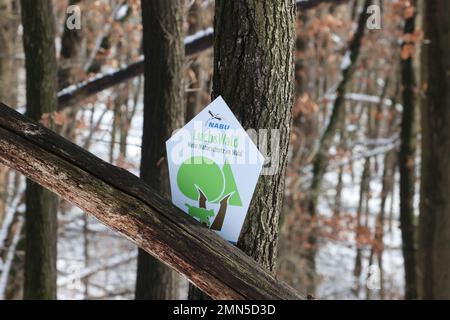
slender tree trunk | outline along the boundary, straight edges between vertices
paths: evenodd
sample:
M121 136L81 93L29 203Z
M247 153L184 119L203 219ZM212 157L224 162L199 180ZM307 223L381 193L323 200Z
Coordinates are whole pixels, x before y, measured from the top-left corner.
M184 49L182 29L183 21L183 1L176 1L158 0L150 1L142 0L142 12L144 39L145 68L144 121L141 167L141 177L148 183L162 192L165 196L169 196L168 171L165 156L165 141L171 136L173 131L183 125L185 119L183 78L184 64ZM139 250L136 286L136 299L175 299L177 295L177 284L179 276L165 265L143 251Z
M359 297L360 285L360 278L362 270L362 250L361 237L363 225L362 221L362 217L365 206L364 205L370 191L371 161L369 156L365 161L364 167L361 179L359 201L357 212L356 220L357 224L356 228L355 237L356 250L354 272L356 286L355 287L355 293L357 297Z
M399 156L400 184L400 225L402 236L402 248L404 260L405 276L405 299L417 299L416 273L416 257L414 213L414 203L416 176L415 172L416 140L416 93L417 91L413 65L413 51L406 56L402 56L405 52L409 52L411 47L415 46L414 39L402 44L402 54L401 69L402 73L403 105L401 133L401 144ZM404 29L405 40L409 35L411 38L415 30L415 25L416 13L405 21ZM415 6L416 1L412 1L411 5Z
M204 71L200 63L201 57L195 57L192 62L190 69L192 75L190 76L191 82L190 87L191 91L187 93L186 120L186 122L190 121L196 114L200 106L203 88L203 76ZM201 6L200 0L195 0L192 4L188 17L189 27L187 32L191 35L201 30L202 26L202 15L204 12Z
M21 0L24 48L26 61L27 116L36 120L40 120L44 114L50 113L56 110L57 102L56 94L57 90L57 75L55 45L55 25L52 2L51 0L37 0L33 1ZM24 299L56 299L56 264L57 214L57 196L28 179L26 193L26 249Z
M381 300L385 299L383 262L384 242L384 236L386 209L387 200L393 189L397 160L397 153L394 151L390 151L385 156L383 173L382 184L380 210L376 220L374 236L374 241L371 252L371 257L375 255L378 259L378 264L380 275L380 292L379 292Z
M78 74L81 68L80 57L80 53L82 41L82 30L75 29L71 30L64 23L64 30L61 38L61 42L60 59L58 71L58 85L60 90L76 82L80 81ZM77 5L83 0L69 0L69 5Z
M434 0L432 1L424 1L424 13L423 18L425 37L424 45L422 49L423 65L422 81L424 92L424 100L422 106L422 160L420 223L419 242L420 280L422 285L421 296L425 299L450 299L450 199L449 195L450 185L450 62L450 2L446 0Z
M66 14L63 26L63 32L61 38L61 42L60 57L58 63L58 89L61 90L73 84L78 82L82 79L80 75L82 75L81 54L83 35L83 29L69 29L66 22L70 14ZM77 121L67 121L58 129L66 138L73 140L75 139ZM64 110L68 119L76 119L80 108L78 104L72 104L72 108L69 110ZM69 0L68 4L69 6L76 5L82 5L83 0Z

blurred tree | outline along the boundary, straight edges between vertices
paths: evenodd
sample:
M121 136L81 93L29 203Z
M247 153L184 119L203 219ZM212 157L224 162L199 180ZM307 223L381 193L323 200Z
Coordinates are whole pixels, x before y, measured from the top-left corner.
M285 172L290 134L291 112L294 100L294 74L295 66L293 53L295 46L295 0L243 1L217 0L215 6L215 46L213 92L213 98L222 95L245 129L267 129L272 135L276 129L281 139L278 144L269 146L268 152L277 154L278 169L275 174L261 177L255 191L253 198L238 244L240 248L267 269L274 272L276 265L279 217L283 201ZM192 289L189 297L197 298Z
M421 284L421 297L425 299L450 299L450 279L449 275L450 257L450 199L449 195L450 185L450 55L450 2L446 0L423 1L424 8L423 19L425 40L422 49L422 77L421 81L424 92L424 100L422 106L422 157L419 244L419 256L420 268L418 273Z
M39 0L33 1L21 0L24 50L26 61L27 116L35 120L41 120L44 114L48 115L56 110L57 102L56 96L57 88L57 65L55 47L55 23L52 4L52 0ZM24 299L56 299L56 270L57 208L57 196L28 179L26 193L26 253L24 295ZM47 124L52 127L51 115Z
M206 70L202 70L201 61L201 57L196 56L192 60L188 74L190 81L190 90L187 94L186 101L187 99L186 112L186 122L190 121L196 114L201 106L202 89L203 83L204 74ZM187 19L189 24L188 30L188 34L191 35L196 33L200 31L202 27L202 14L204 14L201 4L201 0L194 0L190 8Z
M148 1L142 0L143 41L145 60L144 113L144 120L141 167L141 178L167 197L170 193L167 166L165 156L165 141L171 137L173 131L184 124L185 119L183 79L184 75L184 48L182 31L184 6L182 1L172 1L162 0ZM177 284L179 276L172 270L139 248L137 277L136 282L136 299L175 299L177 295Z
M342 78L336 90L336 97L328 124L323 134L320 139L318 150L313 161L313 177L310 189L310 195L308 201L307 210L310 217L310 233L308 239L308 250L306 256L308 267L308 271L311 276L309 280L308 289L311 294L315 294L315 269L316 271L315 261L317 238L316 222L317 218L317 208L322 184L328 165L329 151L333 143L336 132L339 127L339 122L345 106L345 95L348 89L348 85L355 70L357 60L359 56L366 28L366 24L369 17L368 11L368 7L372 4L372 0L365 0L358 21L358 25L345 56L341 68L342 74Z
M416 98L417 92L414 65L414 52L415 44L418 40L416 34L416 1L409 1L404 10L412 13L405 13L406 19L404 27L404 42L401 49L401 63L403 107L401 130L401 145L399 155L400 185L400 225L402 236L402 247L404 260L405 274L405 299L417 299L416 272L416 244L414 216L414 203L416 180L416 166L415 162L416 150Z

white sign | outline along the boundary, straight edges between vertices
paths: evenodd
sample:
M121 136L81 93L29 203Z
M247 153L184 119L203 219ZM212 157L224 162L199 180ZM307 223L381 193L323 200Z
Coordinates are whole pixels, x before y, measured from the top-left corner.
M239 237L254 191L264 163L264 158L223 99L219 97L209 105L184 127L176 132L166 143L172 200L175 205L206 226L212 229L229 242L236 243Z

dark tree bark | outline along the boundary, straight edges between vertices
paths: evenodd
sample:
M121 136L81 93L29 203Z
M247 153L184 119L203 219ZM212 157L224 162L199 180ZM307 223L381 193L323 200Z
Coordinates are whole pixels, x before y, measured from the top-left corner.
M361 274L362 268L362 258L361 239L360 239L363 226L362 217L363 217L363 213L366 209L365 204L367 200L368 194L370 191L371 165L371 158L369 157L365 159L364 167L361 179L359 201L356 218L356 223L357 223L355 235L356 251L354 274L356 281L359 287L359 279Z
M274 272L276 264L279 216L283 200L285 171L290 133L291 111L294 99L294 80L295 16L295 0L272 0L263 2L254 0L240 1L218 0L216 4L215 15L215 46L213 90L213 97L221 95L241 122L244 128L278 130L280 137L279 145L270 146L269 152L279 153L278 169L274 175L262 176L259 181L238 243L239 247L269 271Z
M64 26L64 30L61 39L61 45L59 66L58 75L58 87L62 89L71 85L79 80L76 74L80 71L81 65L79 59L80 52L82 41L82 31L77 29L69 30L65 22ZM70 0L68 5L77 5L83 0Z
M141 1L144 36L145 72L144 101L144 122L141 167L141 175L142 179L161 192L166 198L170 195L165 147L165 141L170 138L174 130L182 127L185 119L183 78L184 74L184 55L183 34L182 30L184 6L182 1L155 0L157 1ZM136 299L176 299L179 278L176 273L143 250L139 250L136 286Z
M55 45L55 37L53 8L51 0L39 0L33 1L21 0L24 48L26 61L27 116L35 120L40 120L43 114L50 113L56 110L57 102L56 94L57 90L57 75ZM57 196L28 179L26 193L26 249L24 299L56 299L56 250L57 228Z
M402 52L411 52L407 56L403 56L401 61L403 106L401 132L401 143L399 155L400 185L400 227L402 235L402 248L404 260L405 276L405 299L417 299L416 272L416 244L414 216L414 203L416 176L415 171L416 167L415 163L416 149L416 92L417 92L414 67L414 61L413 50L411 50L415 45L415 40L410 40L402 44ZM405 21L404 31L405 39L412 38L415 28L416 13ZM412 1L411 5L416 6L416 1Z
M218 0L215 7L215 21L213 97L222 96L245 128L277 130L280 135L280 142L268 151L278 153L279 157L278 169L274 175L261 177L255 191L252 202L237 246L268 270L274 273L276 264L279 217L283 200L285 171L291 122L291 113L294 97L294 81L295 15L295 1L291 0L276 1L272 0L263 2L254 0L238 1ZM201 298L191 290L190 289L190 298Z
M450 299L450 199L449 195L450 185L450 62L450 2L446 0L436 0L432 1L424 1L424 12L423 17L425 41L422 50L422 60L423 71L421 80L424 91L424 100L422 106L422 158L421 197L419 243L419 258L420 266L419 275L422 288L421 297L425 299Z

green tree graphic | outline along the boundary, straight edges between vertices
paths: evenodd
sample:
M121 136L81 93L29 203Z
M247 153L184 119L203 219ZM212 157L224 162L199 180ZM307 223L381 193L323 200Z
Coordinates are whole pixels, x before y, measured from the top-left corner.
M228 204L232 206L242 206L241 198L240 197L236 184L232 170L230 164L226 161L222 169L222 171L224 175L225 184L225 188L222 194L223 195L231 195L230 200L229 198ZM222 199L214 201L214 203L219 203Z
M199 157L192 157L183 162L177 174L177 184L180 190L186 197L199 203L198 209L202 209L206 210L206 206L207 202L214 203L220 203L220 207L216 217L210 228L219 231L222 229L227 210L228 205L237 206L242 206L242 202L237 188L236 183L230 164L226 161L222 169L213 161L205 157ZM198 218L198 216L190 213L201 212L187 204L189 214ZM209 216L207 217L202 217L201 222L209 227Z

